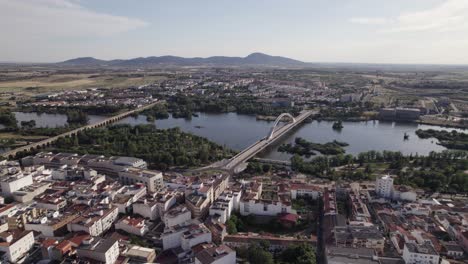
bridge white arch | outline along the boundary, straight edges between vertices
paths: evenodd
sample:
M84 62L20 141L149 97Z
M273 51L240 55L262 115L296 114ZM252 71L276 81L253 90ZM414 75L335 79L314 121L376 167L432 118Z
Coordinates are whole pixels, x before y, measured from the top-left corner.
M281 113L276 119L273 126L270 131L268 137L268 139L272 139L275 131L276 127L283 118L284 117L288 117L291 121L292 119L292 123L295 123L296 121L296 120L291 114L287 113Z

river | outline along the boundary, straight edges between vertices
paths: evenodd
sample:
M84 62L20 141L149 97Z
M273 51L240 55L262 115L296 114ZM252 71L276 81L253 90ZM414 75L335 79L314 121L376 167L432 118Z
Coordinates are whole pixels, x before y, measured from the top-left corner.
M18 122L18 126L20 126L21 121L25 121L36 120L36 127L48 127L52 128L67 125L67 116L64 114L51 114L47 113L25 112L14 112L16 118ZM94 123L103 120L108 117L96 115L88 115L89 119L89 123Z
M314 121L310 123L304 123L279 141L277 145L284 143L292 143L296 137L301 137L316 143L324 143L336 140L350 144L345 149L347 154L354 154L371 150L384 151L382 150L400 151L405 154L413 154L426 155L432 151L441 151L445 148L437 144L437 139L419 139L415 133L417 129L452 129L436 126L422 125L410 123L403 123L371 121L365 122L343 122L344 128L339 132L332 129L333 122L325 121ZM190 120L181 118L177 119L172 117L152 122L159 128L164 129L178 127L183 131L198 135L235 150L241 150L268 134L274 122L256 120L255 116L241 115L234 113L212 114L200 112L198 117L194 117ZM62 114L52 114L20 113L15 113L19 122L34 119L38 127L51 127L62 126L66 124L66 116ZM260 154L265 158L287 160L291 155L277 152L274 146ZM149 123L143 115L135 117L128 117L118 122L118 124L129 124L133 125ZM106 117L90 115L90 123L100 121ZM409 140L404 140L404 133L409 134Z
M336 140L348 143L350 145L345 147L346 153L353 154L371 150L384 151L382 150L400 151L405 154L413 154L426 155L432 151L443 151L445 147L438 145L436 139L419 139L415 133L416 129L434 129L441 130L446 128L436 126L422 125L411 123L403 123L371 121L365 122L343 122L344 128L339 132L332 129L333 122L327 121L314 121L310 123L304 123L279 141L276 145L284 143L293 143L296 137L301 137L316 143L324 143ZM266 136L274 122L256 120L255 116L239 115L235 113L217 114L200 113L198 117L195 117L191 120L170 118L153 122L159 128L166 128L179 127L183 130L209 139L219 144L238 150L245 148L259 139ZM286 160L290 158L289 154L277 152L275 146L260 155L265 158ZM135 125L148 123L145 116L140 115L136 118L130 117L123 119L118 123ZM406 132L409 136L409 140L403 140Z

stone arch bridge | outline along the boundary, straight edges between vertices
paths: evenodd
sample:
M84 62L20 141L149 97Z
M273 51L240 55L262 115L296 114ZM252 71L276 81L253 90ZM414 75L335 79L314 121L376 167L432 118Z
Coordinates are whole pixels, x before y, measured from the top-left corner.
M0 154L3 157L9 159L14 159L17 154L23 152L27 152L48 147L60 138L67 137L71 137L75 136L80 132L89 129L104 127L116 122L135 113L151 108L157 104L164 103L164 101L158 101L137 108L105 119L96 123L91 124L80 127L56 136L51 137L47 139L32 143L28 145L10 150Z

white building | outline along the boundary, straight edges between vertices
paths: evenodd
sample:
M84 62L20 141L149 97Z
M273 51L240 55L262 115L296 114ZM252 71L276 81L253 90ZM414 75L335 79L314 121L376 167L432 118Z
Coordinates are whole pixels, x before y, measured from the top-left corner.
M163 187L163 176L161 172L138 168L131 167L125 169L118 173L119 179L122 183L126 185L130 185L138 183L143 183L146 187L149 192L155 192L161 190Z
M357 94L356 93L352 94L345 94L341 95L340 100L342 102L355 102L360 100L361 98L361 94Z
M298 183L293 183L290 185L291 199L296 199L299 197L309 197L313 199L318 199L322 192L322 188L319 187L314 185Z
M208 228L203 224L201 224L201 225L195 228L190 227L186 232L184 232L181 238L181 246L183 250L189 251L192 247L202 243L211 243L212 241L212 235Z
M18 202L22 203L26 203L32 201L35 197L40 195L42 194L50 187L51 183L49 182L36 182L38 183L33 183L33 184L18 190L13 193L13 198Z
M124 213L122 214L130 213L132 208L132 204L136 202L139 199L145 196L147 192L145 187L144 186L140 184L141 185L124 186L115 193L112 198L112 204L118 207L119 209L119 213Z
M164 221L166 227L172 227L178 225L180 225L190 220L191 218L191 212L189 211L185 205L180 205L178 206L173 208L166 212L163 217Z
M137 218L128 216L123 218L115 224L115 228L118 229L125 231L125 232L139 236L143 236L145 234L149 231L149 229L145 221L145 219L141 218Z
M412 215L429 216L431 213L431 207L427 206L417 203L408 203L404 205L400 210L403 215Z
M240 206L240 215L247 215L251 214L256 215L271 216L275 216L281 213L287 213L296 214L296 211L292 207L291 203L284 203L280 201L268 201L251 199L241 201Z
M128 167L132 167L146 169L147 165L147 163L143 160L139 158L131 157L118 157L114 160L114 164Z
M209 216L218 216L219 222L225 223L229 219L231 215L234 210L238 210L235 206L239 206L240 202L241 192L225 191L214 201L210 207L209 212Z
M129 262L127 263L154 263L154 259L156 258L156 252L154 248L147 248L135 245L129 247L129 249L125 254L126 257L130 258Z
M417 199L417 195L415 191L411 188L407 186L399 185L401 186L394 186L392 196L394 200L404 201L409 202L415 202Z
M148 195L139 199L138 201L133 204L133 212L142 216L149 219L154 220L162 217L166 211L167 211L176 204L178 195L180 195L175 191L167 191L163 192L159 192L156 194Z
M140 200L136 201L133 205L133 213L138 214L142 216L151 220L155 220L159 218L158 207L157 201L153 200L150 200L146 198L141 198Z
M118 218L118 208L114 206L108 209L104 208L93 208L93 210L86 212L80 216L67 225L68 231L73 232L83 231L93 236L99 236L103 233L111 228L113 224Z
M33 184L33 179L31 174L24 174L23 172L19 171L18 172L16 168L11 168L11 171L5 176L1 178L0 183L0 191L3 195L8 196L12 196L14 192L15 192L23 188Z
M377 178L375 188L376 192L379 196L387 199L391 199L392 198L393 186L393 179L390 175L386 175L379 178Z
M111 264L115 263L120 254L119 251L118 241L111 238L105 239L98 238L96 239L92 239L84 242L82 246L77 249L77 256L80 258L87 258L103 263L107 264Z
M207 227L203 224L201 224L196 220L191 220L183 225L179 225L171 227L166 227L161 237L163 245L163 250L174 248L181 247L185 250L190 250L191 247L204 242L211 243L211 233Z
M176 248L181 246L181 238L184 232L188 230L188 226L176 226L169 228L165 228L164 232L165 233L161 234L161 238L163 246L163 250L167 250L172 248Z
M39 232L44 236L49 237L53 237L60 236L67 233L67 224L74 220L78 215L75 213L60 214L58 211L50 211L46 213L46 214L36 218L34 218L24 224L24 229Z
M439 255L434 248L430 243L421 244L411 243L405 243L402 257L406 264L439 264Z
M15 263L23 257L26 253L30 251L34 244L34 238L33 231L25 231L21 233L5 232L0 233L0 251L5 253L4 258L11 263Z

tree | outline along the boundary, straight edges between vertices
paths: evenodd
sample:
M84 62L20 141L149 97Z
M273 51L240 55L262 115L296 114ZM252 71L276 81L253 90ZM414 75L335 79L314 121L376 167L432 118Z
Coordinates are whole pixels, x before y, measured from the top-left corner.
M258 245L254 245L248 248L248 254L247 258L249 262L254 264L258 263L267 264L273 264L274 262L272 254L264 250L259 246Z
M283 251L279 257L280 263L286 263L307 264L316 264L316 260L315 251L310 245L311 244L302 243L304 244L290 246L285 250Z
M236 223L231 219L226 222L227 232L230 234L236 234L237 232L237 230Z
M260 240L259 242L259 246L264 250L268 250L270 247L270 242L267 240Z
M264 173L266 173L270 171L271 169L271 165L269 164L263 164L262 169Z
M365 173L367 174L371 174L372 173L372 169L370 164L367 164L365 168Z
M30 129L34 128L36 126L36 122L35 120L31 120L29 121L21 121L21 127L25 128Z

